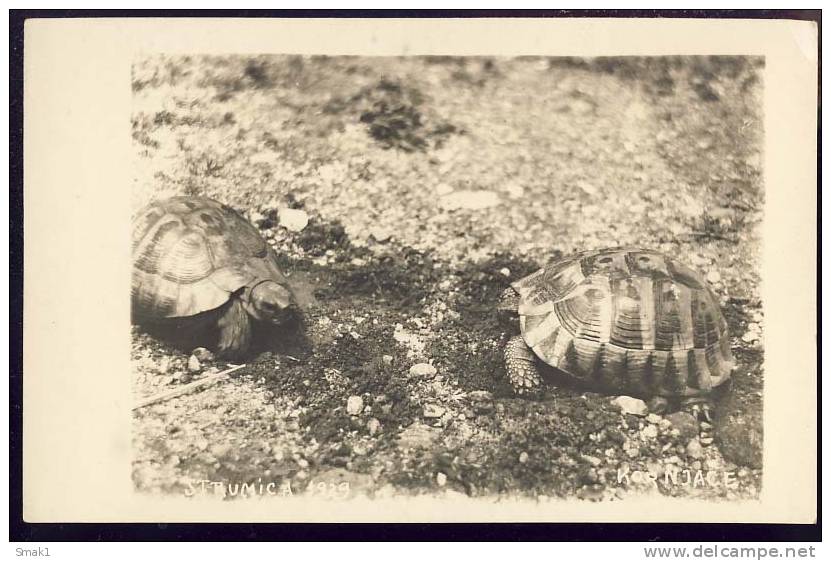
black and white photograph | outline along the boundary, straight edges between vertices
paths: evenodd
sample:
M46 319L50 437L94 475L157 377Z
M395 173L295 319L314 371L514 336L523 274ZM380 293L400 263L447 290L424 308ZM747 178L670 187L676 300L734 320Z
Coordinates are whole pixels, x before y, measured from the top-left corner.
M54 23L40 25L27 75L54 73L29 91L31 151L28 162L26 236L64 230L73 251L60 256L50 243L27 243L28 344L23 354L33 374L25 379L27 430L25 508L36 520L125 521L563 522L608 521L698 522L807 521L816 495L816 184L815 108L802 101L816 92L816 29L751 22L643 22L501 21L267 21L96 22L60 36ZM111 41L97 66L64 67L55 36L82 50ZM81 152L80 179L66 182L81 195L48 195L62 179L60 163ZM73 71L93 97L67 93L66 107L50 100ZM53 483L49 464L66 457L79 478ZM97 501L71 500L55 490L83 485ZM88 126L50 130L52 113ZM86 226L82 234L59 226L66 215ZM49 286L74 287L71 298L57 298ZM86 135L105 147L96 152L78 140ZM52 426L79 436L71 445ZM101 454L66 454L71 446Z
M132 76L135 171L132 252L133 374L136 395L133 478L139 492L236 496L252 493L392 496L422 494L613 501L647 493L721 500L756 498L760 490L763 438L764 318L759 290L759 227L765 190L762 178L764 58L747 56L571 57L158 56L135 61Z

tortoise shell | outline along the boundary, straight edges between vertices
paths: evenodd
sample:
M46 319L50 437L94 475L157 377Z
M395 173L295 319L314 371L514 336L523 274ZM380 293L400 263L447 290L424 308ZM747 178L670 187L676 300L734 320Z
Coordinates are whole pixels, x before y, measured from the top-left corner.
M714 296L701 276L676 260L656 252L639 249L610 249L583 253L552 263L511 285L521 297L518 310L522 335L526 343L542 361L590 385L652 396L702 396L729 378L733 365L726 322Z
M264 280L273 280L284 284L287 280L277 266L274 252L254 227L232 208L206 197L178 196L152 203L137 213L133 220L132 254L133 258L132 293L133 316L140 319L158 319L187 317L218 308L227 302L233 293Z

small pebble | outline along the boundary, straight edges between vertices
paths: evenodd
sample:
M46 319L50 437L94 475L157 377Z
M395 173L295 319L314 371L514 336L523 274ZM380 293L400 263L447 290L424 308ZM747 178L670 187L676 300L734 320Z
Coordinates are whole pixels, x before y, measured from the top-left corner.
M655 424L648 424L641 432L642 436L647 439L652 439L657 438L658 434L658 430Z
M379 432L381 428L381 424L378 419L373 417L367 423L367 428L370 435L374 436Z
M346 407L347 413L354 416L358 415L362 412L364 407L363 400L360 396L354 395L348 398Z
M413 365L409 370L409 374L413 377L424 378L432 378L436 375L437 371L433 365L426 363L421 363Z
M746 331L742 337L742 340L747 343L751 343L759 340L760 336L759 332L755 331Z
M436 193L440 196L444 196L449 194L453 192L453 187L445 183L439 183L436 187Z
M522 452L519 456L519 462L523 464L527 463L529 456L527 452Z
M442 472L438 472L436 476L436 480L437 484L441 487L445 486L447 482L447 476L443 473Z
M645 402L642 400L628 396L620 396L611 401L612 403L620 408L622 412L638 416L644 416L648 414L648 408Z
M167 356L161 359L161 360L158 367L158 370L160 374L167 374L170 368L170 360Z
M598 188L594 185L585 181L580 181L577 183L577 187L587 194L594 197L598 192Z
M195 355L191 355L188 360L188 370L192 372L197 372L201 370L201 364L199 359Z
M650 413L646 416L646 420L648 423L655 424L659 424L662 420L662 418L658 415Z
M504 267L499 270L499 273L503 276L507 278L511 276L511 270L506 267Z
M308 213L302 210L284 207L279 209L278 214L280 227L281 226L291 231L298 232L304 229L308 225L309 219Z
M717 284L721 281L721 277L719 273L717 271L711 270L713 271L709 271L706 277L707 281L713 284Z
M389 355L383 355L382 357L382 361L385 365L389 366L392 365L392 364L394 360L393 356Z

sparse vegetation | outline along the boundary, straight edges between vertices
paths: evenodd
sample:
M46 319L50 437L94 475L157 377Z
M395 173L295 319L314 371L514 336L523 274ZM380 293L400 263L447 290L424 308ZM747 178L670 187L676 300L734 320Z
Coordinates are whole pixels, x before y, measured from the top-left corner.
M618 469L660 473L673 468L735 470L737 488L658 486L665 496L754 499L759 494L763 372L758 226L763 203L760 59L743 57L482 58L434 57L385 58L270 56L157 56L136 62L133 72L134 112L132 119L136 166L133 205L170 194L199 194L219 199L251 217L302 294L306 316L296 333L265 333L240 376L200 392L136 412L134 480L140 490L182 493L190 480L279 481L301 491L314 481L349 481L353 492L374 495L459 492L474 496L577 497L586 500L616 500L648 490L647 485L618 483ZM493 308L502 289L547 261L579 250L621 245L644 246L669 253L705 273L728 318L738 365L731 387L719 395L716 427L725 436L700 454L666 417L648 420L619 412L609 397L560 381L538 401L515 399L505 379L502 351L509 332L497 319ZM221 364L204 364L198 373L188 370L189 351L133 330L134 388L141 396L184 383ZM280 225L280 208L308 212L309 223L297 232Z

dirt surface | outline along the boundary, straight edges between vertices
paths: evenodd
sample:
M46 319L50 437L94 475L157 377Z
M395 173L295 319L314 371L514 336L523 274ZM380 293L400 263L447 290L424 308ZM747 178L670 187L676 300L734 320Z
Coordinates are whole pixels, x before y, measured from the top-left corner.
M646 493L714 499L757 498L761 483L763 332L759 287L759 226L763 202L762 169L761 61L747 58L557 59L282 57L157 57L137 62L133 71L135 172L134 207L173 194L207 195L242 211L273 245L305 306L305 322L289 332L263 333L244 368L205 390L136 410L134 483L141 492L241 496L241 484L274 483L283 493L381 497L424 493L617 500ZM501 349L514 331L496 320L495 301L509 282L531 272L550 259L583 250L623 245L662 250L702 272L718 296L729 323L737 365L731 385L716 394L715 444L702 446L684 413L638 416L622 412L611 397L557 381L539 401L515 398L506 380ZM133 332L134 388L139 398L181 386L227 367L205 355L197 366L189 348L175 348L135 327Z

